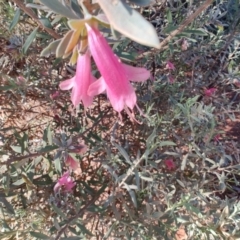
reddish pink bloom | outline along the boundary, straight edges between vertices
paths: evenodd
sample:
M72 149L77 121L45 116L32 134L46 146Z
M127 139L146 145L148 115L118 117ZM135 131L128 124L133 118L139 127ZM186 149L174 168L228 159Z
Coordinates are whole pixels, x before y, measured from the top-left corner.
M79 163L69 154L68 153L65 160L65 164L71 168L73 170L77 169L79 167Z
M167 169L170 170L175 170L176 166L173 160L174 159L166 159L164 162Z
M57 98L60 94L60 92L58 91L54 91L56 92L53 92L50 96L53 100Z
M90 54L88 51L83 55L78 55L76 74L73 78L61 82L59 86L61 90L68 90L72 88L71 100L73 104L75 107L82 101L85 108L89 107L92 103L93 101L93 97L88 95L87 91L89 87L95 80L91 73L91 67Z
M173 63L169 61L167 61L166 68L166 69L171 70L175 70L175 67Z
M54 187L54 191L55 193L59 192L60 188L61 189L65 192L72 192L72 188L76 185L75 184L73 180L69 175L69 172L65 172L60 179L58 179L57 183Z
M215 88L208 88L210 89L205 89L204 92L205 96L210 97L215 93L217 89Z
M136 104L137 99L136 94L130 82L130 81L142 82L147 80L150 76L150 72L144 68L134 67L124 64L120 60L113 52L106 40L102 35L97 29L86 24L87 29L88 33L88 40L89 46L91 53L100 72L102 76L99 80L95 82L89 87L88 94L92 96L98 95L106 90L108 97L114 109L119 113L125 108L129 114L127 107L132 110Z

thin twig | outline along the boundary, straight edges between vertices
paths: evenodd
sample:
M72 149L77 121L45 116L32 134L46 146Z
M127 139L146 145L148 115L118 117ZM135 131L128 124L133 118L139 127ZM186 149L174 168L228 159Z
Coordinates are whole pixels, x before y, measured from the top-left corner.
M178 34L182 32L186 26L187 26L191 23L192 23L195 18L210 5L213 1L214 0L205 0L207 1L203 4L192 14L175 30L166 38L161 42L158 48L159 50L163 50L167 47L164 45L167 45L171 40L173 38Z
M37 22L39 26L43 29L54 38L57 39L61 38L62 37L58 34L52 29L48 28L41 23L41 22L36 15L32 9L26 7L23 1L21 0L10 0L13 2L20 8L29 16L36 22Z

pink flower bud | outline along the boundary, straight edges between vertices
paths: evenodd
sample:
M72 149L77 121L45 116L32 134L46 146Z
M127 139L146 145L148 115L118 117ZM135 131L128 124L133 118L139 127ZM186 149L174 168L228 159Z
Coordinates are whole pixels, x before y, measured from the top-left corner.
M72 188L76 185L75 184L73 180L69 175L69 172L65 172L62 176L62 177L58 179L57 183L54 187L54 191L55 193L59 192L60 189L62 189L62 191L67 192L72 192Z
M60 94L60 92L58 91L56 91L50 95L51 99L53 99L53 100L57 98Z
M204 91L204 95L208 97L212 97L212 95L216 92L217 88L208 88L210 89L205 89Z
M166 167L169 171L177 169L176 168L176 166L173 160L174 159L166 159L164 162Z
M175 67L173 63L169 61L167 61L166 68L166 69L171 70L175 70Z

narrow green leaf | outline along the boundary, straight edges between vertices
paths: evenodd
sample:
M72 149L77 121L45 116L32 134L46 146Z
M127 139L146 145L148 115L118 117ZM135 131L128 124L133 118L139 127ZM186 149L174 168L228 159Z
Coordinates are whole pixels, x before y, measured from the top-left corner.
M28 37L25 42L22 48L23 48L23 53L26 54L28 49L34 40L35 38L39 27L37 27L37 29L36 27Z
M160 143L160 147L167 146L176 146L176 144L174 142L170 141L163 141Z
M201 36L206 36L209 34L203 29L187 29L185 30L181 33L185 33L191 35L189 34L193 34Z
M128 191L132 201L135 208L137 208L137 202L135 192L125 183L124 182L124 186L127 190Z
M76 19L78 18L77 15L75 15L73 11L67 7L63 5L60 1L56 0L40 0L40 2L55 12L62 15L63 16L64 16L71 19Z
M84 16L81 10L80 5L79 5L77 0L71 0L70 2L72 10L76 13L77 16L78 14L79 18L84 18Z
M62 172L62 167L61 163L60 158L56 158L58 159L54 159L54 165L56 170L58 174L61 174Z
M46 235L44 234L43 233L30 231L30 234L34 237L38 239L49 239L51 238Z
M156 136L156 127L151 134L146 140L147 148L148 150L150 148Z
M81 224L78 223L77 225L83 234L86 234L90 236L95 236L88 230L87 230L85 226Z
M0 90L3 91L7 91L15 88L16 87L11 85L8 85L4 86L0 86Z
M128 164L130 164L131 167L132 163L128 154L125 150L125 149L120 146L120 145L113 143L114 146L117 147L117 148L120 153L124 158Z
M52 29L52 27L51 23L48 18L39 18L39 21L46 27Z
M149 5L154 1L150 0L129 0L129 2L133 3L139 6L147 6Z
M106 209L100 206L94 205L91 206L86 209L90 212L97 213L99 213L104 212Z
M141 14L136 11L128 6L127 4L122 1L116 1L102 0L98 2L103 10L113 28L134 41L147 46L152 47L159 48L159 39L153 25L146 20L144 18Z
M43 139L44 141L49 143L49 145L52 145L53 143L52 134L51 130L51 126L49 124L45 130L44 129Z
M139 177L144 180L149 182L153 182L153 179L151 177L147 177L142 174L139 174Z
M42 150L41 148L39 152L49 152L54 150L58 148L58 146L53 145L49 145L45 147L42 148Z
M12 214L16 214L15 213L13 206L8 202L6 198L2 197L0 197L0 202L2 202L6 208L8 212L8 213Z
M76 237L68 237L64 238L61 238L61 240L80 240L82 238Z
M20 9L18 8L15 13L14 17L9 27L9 31L12 31L13 29L17 24L19 20L20 16Z
M103 238L104 239L108 239L108 238L113 230L114 230L115 226L116 226L116 222L115 221L106 233Z
M54 205L52 204L51 206L56 213L64 219L66 220L67 218L63 212L60 210L62 209L60 209Z
M169 24L172 24L173 20L172 19L172 14L170 9L168 9L167 12L167 19Z

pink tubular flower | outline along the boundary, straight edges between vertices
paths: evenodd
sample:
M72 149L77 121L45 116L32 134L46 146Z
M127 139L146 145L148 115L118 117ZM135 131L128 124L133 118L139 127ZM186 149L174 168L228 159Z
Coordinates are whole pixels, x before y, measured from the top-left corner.
M65 164L68 166L73 170L76 170L79 166L79 164L76 160L71 157L72 156L68 154L66 155Z
M88 95L87 92L90 85L94 82L95 78L92 76L91 71L91 65L90 54L88 51L83 55L78 55L76 74L73 78L61 82L59 86L61 90L68 90L72 88L71 100L75 108L81 101L82 101L85 108L89 107L92 103L93 101L93 97Z
M210 97L216 92L217 88L208 88L210 89L205 89L204 92L205 96Z
M136 94L130 82L130 81L142 82L147 80L150 76L150 72L144 68L134 67L121 63L120 59L115 55L105 39L102 35L97 29L86 24L87 29L88 33L88 40L89 46L91 53L100 72L102 76L99 80L95 82L89 87L88 94L92 96L98 95L106 90L108 97L113 107L119 114L125 108L129 115L128 108L132 110L136 104L137 99Z
M174 159L166 159L164 162L167 169L170 170L175 170L176 166L173 160Z
M169 61L167 61L166 68L166 69L171 70L175 70L175 67L173 63Z
M59 192L60 188L62 188L64 192L72 192L72 188L76 185L75 184L72 178L69 176L69 172L65 172L59 180L58 178L58 181L56 185L54 187L54 191L55 193Z

